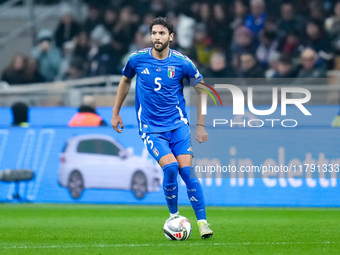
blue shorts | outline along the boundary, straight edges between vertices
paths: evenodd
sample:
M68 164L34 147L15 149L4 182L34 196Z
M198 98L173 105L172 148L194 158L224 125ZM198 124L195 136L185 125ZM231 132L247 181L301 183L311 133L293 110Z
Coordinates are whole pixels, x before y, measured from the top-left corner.
M188 125L184 125L176 129L170 131L159 133L142 133L141 137L144 143L150 154L154 157L157 162L164 156L171 153L176 157L179 155L186 154L192 155L192 149L190 139L190 131Z

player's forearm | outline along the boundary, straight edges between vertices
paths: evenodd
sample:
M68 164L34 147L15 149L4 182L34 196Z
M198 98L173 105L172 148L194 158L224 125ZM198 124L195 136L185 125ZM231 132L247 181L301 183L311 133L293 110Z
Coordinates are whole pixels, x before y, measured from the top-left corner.
M203 86L200 84L199 84L195 86L195 89L198 94L197 112L197 124L201 125L205 125L205 115L202 114L202 109L206 109L207 100L202 100L202 98L207 96L205 92L202 89ZM206 105L203 105L204 104Z
M206 106L201 105L204 103L206 104L206 100L202 100L203 94L205 93L199 93L197 109L197 124L201 125L205 125L205 115L202 114L202 108L204 107L206 110Z
M121 107L129 91L131 84L131 79L129 79L125 77L123 77L119 84L116 98L114 106L112 112L117 115L118 114L119 114Z

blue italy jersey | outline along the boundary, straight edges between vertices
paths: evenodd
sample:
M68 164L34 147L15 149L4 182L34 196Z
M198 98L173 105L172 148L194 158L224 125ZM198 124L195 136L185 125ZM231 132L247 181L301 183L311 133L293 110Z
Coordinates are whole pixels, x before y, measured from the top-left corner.
M131 55L126 65L122 71L123 75L129 78L134 77L137 73L135 106L140 133L159 132L164 132L172 130L188 124L187 114L185 110L185 102L183 94L183 79L191 80L191 85L197 85L203 78L193 63L189 58L174 50L170 50L168 57L163 60L155 59L152 55L151 48L147 48L135 52Z

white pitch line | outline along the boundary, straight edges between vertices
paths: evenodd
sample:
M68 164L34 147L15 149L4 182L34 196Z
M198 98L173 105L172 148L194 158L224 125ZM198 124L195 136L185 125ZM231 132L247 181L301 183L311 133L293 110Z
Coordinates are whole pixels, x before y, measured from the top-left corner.
M159 247L164 246L173 247L175 243L179 242L168 242L170 243L150 244L109 244L87 245L62 245L40 246L14 246L0 247L0 250L17 249L53 249L60 248L64 249L77 248L104 248L127 247L151 247L149 246ZM227 243L209 243L205 242L199 243L189 243L188 246L200 246L204 245L205 246L209 245L216 246L238 246L261 245L306 245L321 244L325 245L334 244L340 244L340 242L334 242L327 241L323 242L242 242L236 243L231 242ZM185 242L180 242L183 243Z

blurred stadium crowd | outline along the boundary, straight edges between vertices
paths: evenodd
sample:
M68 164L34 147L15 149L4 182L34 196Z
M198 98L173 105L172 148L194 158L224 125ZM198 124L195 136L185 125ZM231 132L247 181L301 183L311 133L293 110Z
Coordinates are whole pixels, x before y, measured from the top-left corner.
M340 69L340 1L330 0L302 0L296 1L274 0L233 0L227 1L209 0L104 0L100 1L86 0L87 11L84 19L78 19L71 8L64 8L60 14L60 21L54 31L46 30L39 31L36 44L31 52L18 53L3 71L1 79L10 84L23 84L48 81L73 79L111 74L121 74L121 70L132 52L150 46L149 24L152 19L159 16L168 16L176 27L175 39L170 48L178 50L192 59L205 77L232 77L255 78L262 77L273 78L326 78L327 70Z

